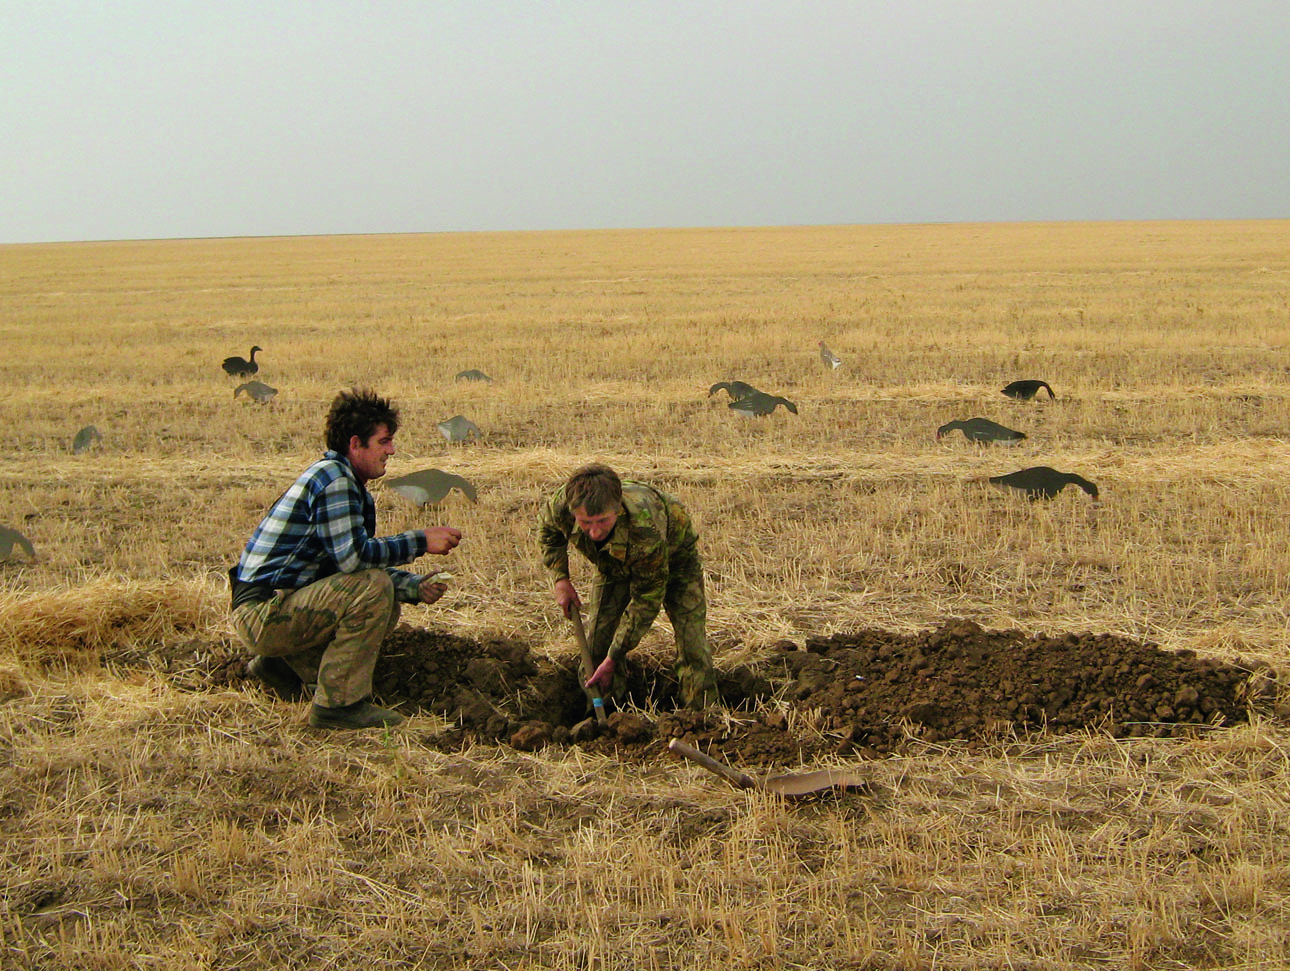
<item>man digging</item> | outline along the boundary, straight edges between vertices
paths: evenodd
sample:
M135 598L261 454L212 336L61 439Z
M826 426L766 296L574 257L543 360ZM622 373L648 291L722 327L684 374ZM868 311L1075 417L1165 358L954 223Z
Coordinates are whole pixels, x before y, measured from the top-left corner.
M598 666L584 686L599 689L611 698L620 697L626 682L617 668L627 653L637 646L662 607L673 625L677 648L675 667L683 704L696 709L720 703L706 632L706 604L702 566L697 547L697 534L680 499L640 482L624 481L606 465L592 464L577 470L550 498L541 515L537 534L544 564L553 576L555 601L567 619L583 604L570 579L568 545L573 544L596 568L589 609L588 640L593 660Z
M246 670L283 698L299 698L314 684L310 724L319 728L354 729L398 725L404 716L371 703L372 675L382 642L398 621L401 603L435 603L447 586L429 577L394 568L428 553L446 555L461 542L460 530L444 526L376 538L376 506L366 484L384 474L398 426L398 409L368 389L339 393L332 403L325 425L326 454L306 469L271 507L230 572L233 629L254 656Z

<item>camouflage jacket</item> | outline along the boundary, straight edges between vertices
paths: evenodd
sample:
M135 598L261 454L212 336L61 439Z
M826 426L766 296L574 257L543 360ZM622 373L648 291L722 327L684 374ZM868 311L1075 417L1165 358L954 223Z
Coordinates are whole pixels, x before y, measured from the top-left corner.
M596 568L605 582L630 582L630 604L608 651L618 661L641 641L662 607L669 578L701 572L696 533L688 513L678 498L646 485L624 479L622 509L611 535L599 546L578 527L565 499L563 486L550 497L541 515L537 534L544 564L551 573L553 583L570 577L568 547L572 543Z

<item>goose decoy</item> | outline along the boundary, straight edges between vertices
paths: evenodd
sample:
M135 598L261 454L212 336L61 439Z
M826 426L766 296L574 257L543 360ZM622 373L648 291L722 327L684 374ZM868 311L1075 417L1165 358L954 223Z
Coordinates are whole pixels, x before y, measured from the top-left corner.
M725 389L732 401L739 400L760 393L755 387L743 381L735 380L736 381L720 382L711 385L708 394L709 398L718 391Z
M34 561L36 557L33 545L25 536L13 528L5 526L0 526L0 561L7 561L11 557L15 545L23 550L29 560Z
M782 405L790 412L796 415L799 411L794 403L783 397L770 395L762 392L756 392L751 395L731 402L728 407L740 414L747 416L764 417L770 415L778 406Z
M1050 399L1055 399L1056 395L1048 384L1041 380L1019 380L1010 383L1001 390L1004 395L1017 400L1032 400L1041 389L1047 390Z
M491 383L492 379L485 373L477 369L464 370L456 374L455 381L487 382Z
M842 360L826 346L824 342L820 340L819 345L819 354L821 359L825 366L831 369L836 369L841 366Z
M246 377L256 374L260 368L255 361L255 354L263 349L258 346L251 346L249 361L239 356L230 356L223 361L222 368L228 375L236 377Z
M271 387L257 380L244 383L240 385L235 389L233 397L236 399L241 392L245 391L250 398L260 403L268 402L278 393L276 388Z
M964 420L954 420L939 427L936 432L937 441L954 430L961 430L966 438L974 443L1013 445L1027 438L1025 434L1005 427L986 418L976 417Z
M387 480L385 484L403 497L418 505L436 504L444 499L453 488L459 489L471 503L478 501L475 486L460 475L436 469L428 469Z
M1076 485L1096 501L1099 497L1098 486L1078 474L1061 472L1049 467L1032 467L1005 475L989 477L989 483L1002 487L1014 489L1023 492L1032 500L1042 499L1052 499L1068 485Z
M87 425L76 434L72 442L72 454L82 454L103 441L102 435L94 425Z
M437 428L449 443L467 442L472 436L477 439L482 437L480 430L474 423L462 415L458 415L437 424Z

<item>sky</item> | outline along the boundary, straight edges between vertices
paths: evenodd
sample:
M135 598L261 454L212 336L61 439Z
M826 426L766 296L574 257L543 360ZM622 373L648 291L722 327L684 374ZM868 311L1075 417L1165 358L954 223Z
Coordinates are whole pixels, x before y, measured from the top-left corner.
M633 0L208 0L7 0L0 8L0 243L74 240L465 231L1003 221L1290 218L1290 4L1283 0Z

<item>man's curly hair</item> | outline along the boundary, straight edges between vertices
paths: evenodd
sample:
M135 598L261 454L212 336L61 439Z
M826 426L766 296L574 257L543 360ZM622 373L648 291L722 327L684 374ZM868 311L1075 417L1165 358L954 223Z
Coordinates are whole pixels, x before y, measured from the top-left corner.
M340 391L332 401L325 425L325 439L327 448L342 455L347 455L352 436L358 436L364 445L368 444L378 425L384 424L392 435L397 431L399 420L399 411L389 400L378 396L373 390L356 388L349 391Z
M594 516L621 509L622 487L620 478L614 470L603 464L593 463L576 470L567 481L564 494L567 506L572 511L584 506L587 515Z

